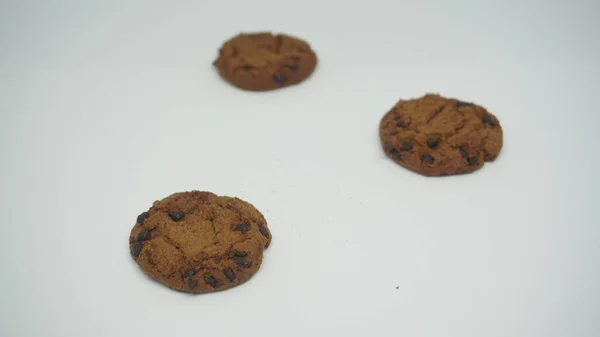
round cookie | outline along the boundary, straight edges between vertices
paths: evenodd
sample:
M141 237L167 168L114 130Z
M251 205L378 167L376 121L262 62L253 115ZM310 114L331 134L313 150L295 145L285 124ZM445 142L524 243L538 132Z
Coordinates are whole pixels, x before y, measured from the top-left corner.
M276 89L299 83L304 80L312 74L317 64L317 58L308 43L302 40L282 34L274 35L270 33L255 33L251 34L239 34L228 41L221 47L218 58L214 62L222 77L235 86L245 90L256 91L264 91Z
M209 192L192 191L190 192L176 193L162 200L154 202L152 207L138 216L137 222L131 231L129 242L131 255L147 276L173 289L193 293L204 293L228 289L244 283L259 270L263 256L263 251L270 245L271 235L264 217L254 206L237 198L218 196Z
M434 94L428 94L420 98L409 100L400 100L381 120L379 130L381 142L386 155L399 164L418 173L428 176L437 176L459 174L472 172L482 167L485 161L493 161L498 155L502 147L503 141L502 129L497 118L482 107L474 104L447 98Z

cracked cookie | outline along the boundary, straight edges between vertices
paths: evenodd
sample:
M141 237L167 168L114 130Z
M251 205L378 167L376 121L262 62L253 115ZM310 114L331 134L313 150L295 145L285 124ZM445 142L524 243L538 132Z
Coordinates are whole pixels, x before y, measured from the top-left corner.
M299 83L309 77L313 72L317 63L317 58L308 43L299 39L282 34L274 35L270 33L255 33L251 34L240 34L227 41L220 49L218 58L213 63L218 69L220 74L226 81L244 90L257 91L264 91L276 89Z
M263 257L263 251L270 245L271 235L264 217L254 206L240 199L215 195L209 192L192 191L174 194L160 201L156 201L148 211L139 215L129 237L130 253L145 274L172 289L193 293L203 293L228 289L246 282L260 267Z
M418 173L428 176L437 176L467 173L473 172L483 166L485 161L492 161L498 156L503 144L503 135L501 126L497 118L482 107L471 103L443 97L435 94L428 94L420 98L408 100L400 100L381 120L379 130L381 143L387 156L399 164Z

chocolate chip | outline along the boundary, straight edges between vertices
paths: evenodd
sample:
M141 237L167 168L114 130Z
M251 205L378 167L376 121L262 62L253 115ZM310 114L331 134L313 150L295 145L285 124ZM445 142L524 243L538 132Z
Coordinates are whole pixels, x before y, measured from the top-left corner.
M197 272L196 270L192 268L193 269L189 269L185 271L182 275L182 277L186 278L194 276Z
M227 278L229 281L233 282L235 278L235 275L232 269L230 268L228 268L224 270L224 273Z
M279 73L273 75L273 80L280 84L283 84L286 80L285 76L283 74Z
M439 144L439 138L433 136L427 139L427 143L428 147L432 149L436 148Z
M470 107L475 105L472 103L460 101L456 101L458 102L456 104L457 108L466 107Z
M232 57L236 57L238 54L238 52L237 48L233 48L232 53Z
M467 158L467 163L468 161L469 166L473 166L477 165L479 159L479 155L477 155Z
M466 147L465 146L461 146L460 148L459 146L459 150L461 154L461 155L464 159L468 159L468 152Z
M494 121L490 115L485 115L483 118L483 123L484 123L493 127L496 126L496 122Z
M142 212L137 218L137 223L142 224L143 224L145 220L149 217L149 213L147 212Z
M403 128L407 128L407 124L402 120L399 120L396 125L399 127Z
M136 240L137 241L139 242L149 240L150 238L150 230L146 229L144 229L137 235Z
M403 142L402 149L404 151L410 151L413 147L412 142L407 140Z
M192 290L196 289L198 285L198 281L195 279L189 278L187 282L188 287Z
M234 227L234 231L239 231L243 234L247 233L249 231L250 227L250 225L246 223L242 224L239 224Z
M208 275L204 277L204 279L205 283L211 286L211 287L216 288L218 284L216 277L215 279L212 275Z
M235 252L233 257L232 259L234 263L240 267L244 268L248 268L252 266L252 262L247 259L248 253L246 252Z
M131 253L134 257L138 257L141 251L143 246L141 242L137 241L131 246Z
M298 65L296 63L292 63L288 65L288 67L290 70L294 70L294 71L298 69Z
M240 67L242 69L246 71L248 71L252 69L253 67L250 65L244 65Z
M269 232L267 228L265 226L261 225L260 224L259 230L260 232L264 237L269 238Z
M184 218L185 214L183 211L177 210L175 211L170 211L168 214L171 219L176 222L181 220Z
M434 161L434 159L430 154L426 153L421 156L421 161L431 165Z
M252 262L247 260L246 258L240 257L234 257L234 263L239 266L243 268L247 268L251 267L252 263Z
M390 155L393 160L401 160L401 153L397 149L393 148L389 150Z

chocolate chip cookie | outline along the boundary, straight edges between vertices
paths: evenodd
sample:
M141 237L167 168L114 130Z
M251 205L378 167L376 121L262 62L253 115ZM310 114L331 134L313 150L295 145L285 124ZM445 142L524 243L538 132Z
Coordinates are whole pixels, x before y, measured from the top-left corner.
M475 104L444 97L434 94L428 94L420 98L408 100L401 100L381 119L379 131L381 142L386 155L399 164L418 173L428 176L435 176L459 174L472 172L482 167L485 161L493 161L499 154L503 144L503 138L502 129L498 119L484 108Z
M193 191L189 192L176 193L162 200L155 202L149 210L139 215L129 237L130 254L141 268L148 276L172 289L193 293L203 293L228 289L246 282L261 266L264 251L271 243L271 235L264 217L254 206L237 198L218 196L210 192Z
M304 80L312 74L317 64L317 57L307 42L293 37L281 34L275 35L268 33L254 33L250 34L239 34L228 41L221 47L218 58L214 62L222 77L233 85L245 90L256 91L264 91L277 89L298 83Z

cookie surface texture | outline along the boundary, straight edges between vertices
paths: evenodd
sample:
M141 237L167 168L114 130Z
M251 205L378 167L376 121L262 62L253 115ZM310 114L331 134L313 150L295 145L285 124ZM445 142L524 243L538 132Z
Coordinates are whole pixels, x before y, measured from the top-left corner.
M162 200L155 202L149 210L139 215L129 237L130 254L146 275L172 289L193 293L204 293L228 289L244 283L259 270L263 257L263 251L270 245L271 235L264 217L254 206L240 199L215 195L209 192L192 191L174 194Z
M220 49L218 58L214 62L221 76L231 84L244 90L257 91L264 91L277 89L299 83L309 77L315 69L317 62L317 57L307 42L293 37L281 34L275 35L268 33L255 33L251 34L240 34L227 41Z
M474 104L444 97L434 94L428 94L420 98L408 100L400 100L381 120L379 129L381 144L386 155L399 164L409 169L426 176L437 176L470 173L482 167L485 161L493 161L500 153L503 143L503 135L501 126L498 119L484 108Z

